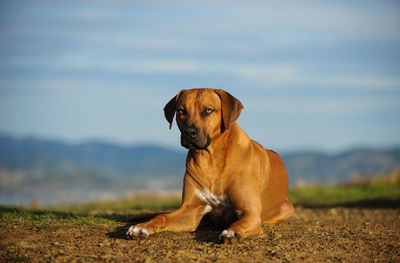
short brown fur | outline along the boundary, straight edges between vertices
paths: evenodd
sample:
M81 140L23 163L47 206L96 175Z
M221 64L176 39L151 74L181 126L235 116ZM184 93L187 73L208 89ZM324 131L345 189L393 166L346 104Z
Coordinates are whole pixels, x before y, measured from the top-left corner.
M293 212L293 206L287 198L288 186L288 177L283 161L277 153L266 149L246 135L236 122L243 107L239 100L223 90L203 89L194 89L192 90L183 90L168 102L164 109L166 119L172 125L175 111L177 124L181 132L188 126L195 126L199 129L198 140L199 148L190 148L187 157L181 208L169 214L160 215L145 223L139 224L140 227L147 229L149 234L166 230L173 231L194 231L204 215L203 212L206 205L195 195L195 189L202 190L206 187L215 195L228 197L237 216L238 220L230 225L228 230L232 230L240 237L248 237L262 234L261 223L278 223L289 218ZM207 107L214 110L211 114L206 114ZM205 149L200 149L202 145L207 145ZM211 139L209 145L207 143L207 139Z

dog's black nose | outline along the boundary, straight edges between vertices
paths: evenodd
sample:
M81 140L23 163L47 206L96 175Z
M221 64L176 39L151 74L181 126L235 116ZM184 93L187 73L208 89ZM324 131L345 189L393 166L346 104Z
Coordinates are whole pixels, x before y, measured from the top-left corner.
M198 133L198 129L194 126L189 126L187 127L182 131L183 135L188 137L190 138L194 138L196 137Z

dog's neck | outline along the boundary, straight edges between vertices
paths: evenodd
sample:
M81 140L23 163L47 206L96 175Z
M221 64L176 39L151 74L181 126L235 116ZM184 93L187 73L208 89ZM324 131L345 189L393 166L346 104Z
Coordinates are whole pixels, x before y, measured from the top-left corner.
M186 172L192 175L196 175L196 179L202 187L209 187L217 178L221 178L224 174L228 173L226 165L228 159L233 159L233 161L240 161L239 156L234 156L230 153L241 153L240 148L246 148L250 142L249 138L239 126L237 123L233 123L230 128L219 134L219 136L212 138L210 145L205 149L200 150L190 149L187 156L186 165ZM236 151L229 150L236 147Z

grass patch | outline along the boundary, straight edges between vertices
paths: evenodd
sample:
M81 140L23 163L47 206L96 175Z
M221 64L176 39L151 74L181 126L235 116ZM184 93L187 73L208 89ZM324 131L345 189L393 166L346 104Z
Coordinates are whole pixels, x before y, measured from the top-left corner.
M119 221L127 222L132 217L139 214L155 211L159 212L173 210L179 207L181 203L181 198L176 196L164 197L160 197L153 195L144 195L135 197L131 199L109 202L103 202L75 205L47 207L37 207L0 206L0 222L7 224L11 222L26 223L35 223L38 231L44 231L62 229L64 223L71 223L91 226L108 225L112 225ZM289 189L288 197L296 206L315 206L324 207L340 205L356 205L363 202L368 205L375 203L381 204L388 203L396 204L400 203L400 182L390 183L381 181L377 183L351 184L336 186L324 186L320 185L294 188Z
M53 229L58 227L52 224L61 223L73 223L87 225L107 225L114 224L115 221L101 216L97 216L84 214L80 214L73 212L64 212L54 211L47 209L27 208L23 207L9 206L0 206L0 217L1 221L17 221L21 223L26 223L28 222L39 223L40 230Z
M160 211L167 211L176 209L180 207L181 203L181 197L175 196L162 197L155 195L143 195L141 196L137 196L129 199L117 200L119 201L99 202L91 203L75 205L60 206L52 207L55 211L71 211L79 213L87 213L103 211L104 212L120 212L132 210Z
M289 190L289 198L295 205L308 206L323 206L342 205L360 203L364 202L365 203L377 201L381 202L390 201L400 201L400 184L376 183L378 184L347 185L333 186L313 186L301 188L293 188Z
M16 221L20 223L35 223L38 231L54 230L62 228L62 223L72 223L91 226L106 225L110 225L114 224L118 221L126 221L134 216L133 211L140 215L140 211L146 212L157 211L166 211L173 210L179 207L181 203L181 198L176 196L164 197L160 197L153 195L144 195L128 199L116 201L91 203L75 205L66 205L47 207L34 207L4 206L0 205L0 222L9 221Z

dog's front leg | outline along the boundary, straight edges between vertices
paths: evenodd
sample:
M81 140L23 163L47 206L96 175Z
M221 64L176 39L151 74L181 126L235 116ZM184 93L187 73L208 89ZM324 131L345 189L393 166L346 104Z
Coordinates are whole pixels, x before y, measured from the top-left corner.
M130 227L127 233L127 237L132 237L136 236L143 237L147 237L151 234L163 231L186 232L190 232L195 230L200 222L203 216L202 212L205 207L197 206L182 206L181 208L171 213L158 215L158 216L147 222L135 225Z
M185 174L183 196L183 202L181 208L169 214L161 214L147 222L131 226L126 233L127 237L147 237L151 234L163 231L186 232L192 232L196 229L205 213L206 213L205 206L198 198L195 194L195 190L196 182L189 176Z
M257 192L253 190L253 192L249 191L246 189L241 189L241 191L235 191L235 194L230 198L234 209L239 219L235 222L227 229L222 232L219 237L224 243L233 243L238 241L242 238L253 236L262 235L263 233L261 226L262 221L261 216L262 206L261 201Z
M256 236L264 234L261 228L261 219L260 214L250 209L248 210L240 210L241 217L238 221L234 222L230 227L222 232L219 237L224 243L233 243L238 241L242 238L246 238L252 236Z

